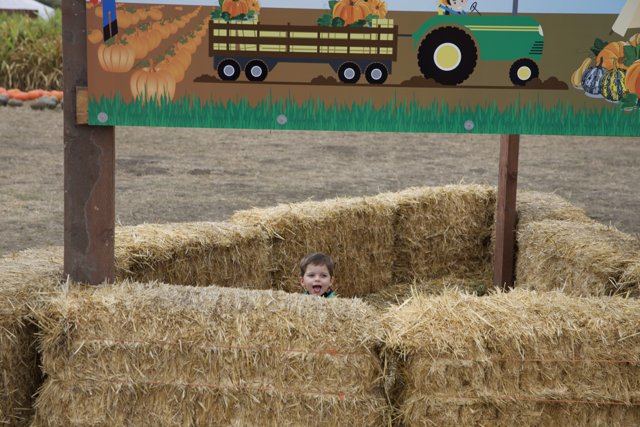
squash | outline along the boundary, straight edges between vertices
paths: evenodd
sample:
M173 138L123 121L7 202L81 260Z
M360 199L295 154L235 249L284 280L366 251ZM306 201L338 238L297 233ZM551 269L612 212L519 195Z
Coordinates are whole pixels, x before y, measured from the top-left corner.
M625 81L625 70L619 69L616 61L614 58L613 65L613 69L606 72L604 74L600 84L600 91L605 99L611 102L618 102L628 93Z
M135 57L135 53L133 48L127 44L126 40L122 40L121 43L111 43L101 44L97 51L99 63L102 69L109 72L120 73L124 73L129 71L133 68Z
M384 0L365 0L367 3L371 14L376 16L381 19L386 17L388 11L386 3Z
M592 60L591 58L586 58L582 63L579 68L574 71L571 77L571 82L574 88L582 90L582 77L587 69L590 67Z
M360 20L364 20L371 12L366 1L360 0L340 0L335 5L333 9L333 18L341 18L344 22L346 27Z
M131 75L130 82L130 88L134 98L141 98L144 103L155 98L157 103L160 103L163 97L167 100L172 100L175 94L176 84L175 79L168 72L161 70L157 70L154 66L152 61L150 61L150 66L137 70Z
M239 15L244 14L244 15L248 14L249 6L246 0L224 0L222 7L222 12L226 12L229 13L230 17L233 18Z
M587 96L597 98L603 97L600 90L600 84L606 70L602 65L603 59L601 59L599 65L587 68L583 74L581 84L584 91Z
M259 1L260 0L248 0L248 3L249 11L252 11L256 13L254 14L258 14L260 11L261 7Z
M624 47L626 43L621 41L608 43L600 52L596 58L596 63L599 64L602 59L602 66L605 68L610 70L613 69L613 64L614 58L618 64L618 68L627 69L623 62L624 60Z
M627 70L626 77L626 85L627 89L630 93L634 93L640 96L640 60L636 60Z

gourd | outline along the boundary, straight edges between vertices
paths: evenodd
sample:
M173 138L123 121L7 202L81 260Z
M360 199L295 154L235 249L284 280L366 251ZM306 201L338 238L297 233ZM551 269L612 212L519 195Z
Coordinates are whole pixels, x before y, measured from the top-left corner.
M581 85L586 95L592 97L597 98L602 97L600 90L600 83L606 70L602 65L603 60L601 59L599 64L592 67L587 68L587 69L582 77Z
M340 18L344 21L344 25L347 26L352 24L360 20L364 20L371 12L366 1L361 0L341 0L333 7L333 18Z
M222 12L228 12L231 18L232 18L242 14L248 14L249 8L246 0L224 0L222 7Z
M248 0L248 5L249 11L254 11L257 15L260 11L261 6L260 5L259 0Z
M626 77L626 86L628 91L635 94L640 95L640 60L636 60L627 70Z
M634 35L629 39L629 44L634 47L638 47L636 46L640 45L640 33L638 33Z
M162 96L167 100L172 100L175 94L176 84L175 80L172 75L165 71L156 69L152 61L150 61L150 66L138 70L133 73L130 79L130 88L134 98L142 98L143 103L154 98L160 104Z
M617 62L614 58L613 65L613 69L606 72L604 74L600 84L600 91L605 99L612 102L619 102L627 92L625 81L625 71L618 68Z
M109 72L122 73L130 71L134 65L135 55L134 49L127 44L126 40L122 40L121 43L111 43L101 44L97 51L99 63L102 69Z
M387 6L384 0L365 0L369 8L371 14L376 16L379 18L385 18L388 11Z
M571 82L575 89L582 89L582 78L585 72L590 66L592 62L592 58L586 58L582 63L579 68L574 71L571 77Z
M618 68L626 69L623 63L624 59L624 47L626 43L621 41L608 43L600 52L596 58L596 63L599 65L602 59L602 66L607 69L613 69L613 61L616 60L618 64Z

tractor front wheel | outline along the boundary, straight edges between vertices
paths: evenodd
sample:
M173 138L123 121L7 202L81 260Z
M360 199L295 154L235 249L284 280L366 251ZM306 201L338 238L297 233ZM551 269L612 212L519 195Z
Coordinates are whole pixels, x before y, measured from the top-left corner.
M514 85L520 86L524 86L530 81L534 79L539 77L539 69L536 63L532 60L527 58L523 58L518 60L513 63L510 69L509 75L510 79Z
M432 78L437 82L444 85L458 85L467 79L475 69L478 57L476 44L470 35L461 28L447 26L438 28L430 32L423 40L418 51L418 65L425 78Z

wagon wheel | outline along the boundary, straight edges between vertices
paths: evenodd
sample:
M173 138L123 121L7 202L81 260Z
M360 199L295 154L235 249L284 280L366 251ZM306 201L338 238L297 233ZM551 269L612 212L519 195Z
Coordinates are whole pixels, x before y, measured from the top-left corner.
M383 84L386 80L388 76L388 71L386 67L382 64L378 63L373 63L368 65L365 72L365 76L368 83L373 84Z
M217 68L218 76L223 80L228 81L232 81L237 80L240 75L241 71L240 65L236 61L232 59L226 59L221 61Z
M267 76L269 71L267 65L263 61L259 60L252 60L246 65L245 69L245 73L248 80L253 81L264 81Z
M345 83L351 84L355 84L359 79L361 75L361 71L357 64L350 62L348 62L341 65L338 71L338 75L340 80Z
M447 26L438 28L429 33L423 40L418 51L418 65L425 78L432 78L440 84L449 85L457 85L466 80L473 72L477 63L477 46L469 34L460 28Z

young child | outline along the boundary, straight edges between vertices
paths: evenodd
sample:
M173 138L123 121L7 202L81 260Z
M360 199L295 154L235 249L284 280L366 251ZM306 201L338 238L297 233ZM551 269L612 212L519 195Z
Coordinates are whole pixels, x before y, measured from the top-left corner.
M333 275L334 269L334 264L331 257L322 253L311 253L303 258L300 263L300 271L299 282L303 289L305 294L309 295L320 296L326 298L334 298L337 296L332 289L334 279Z

